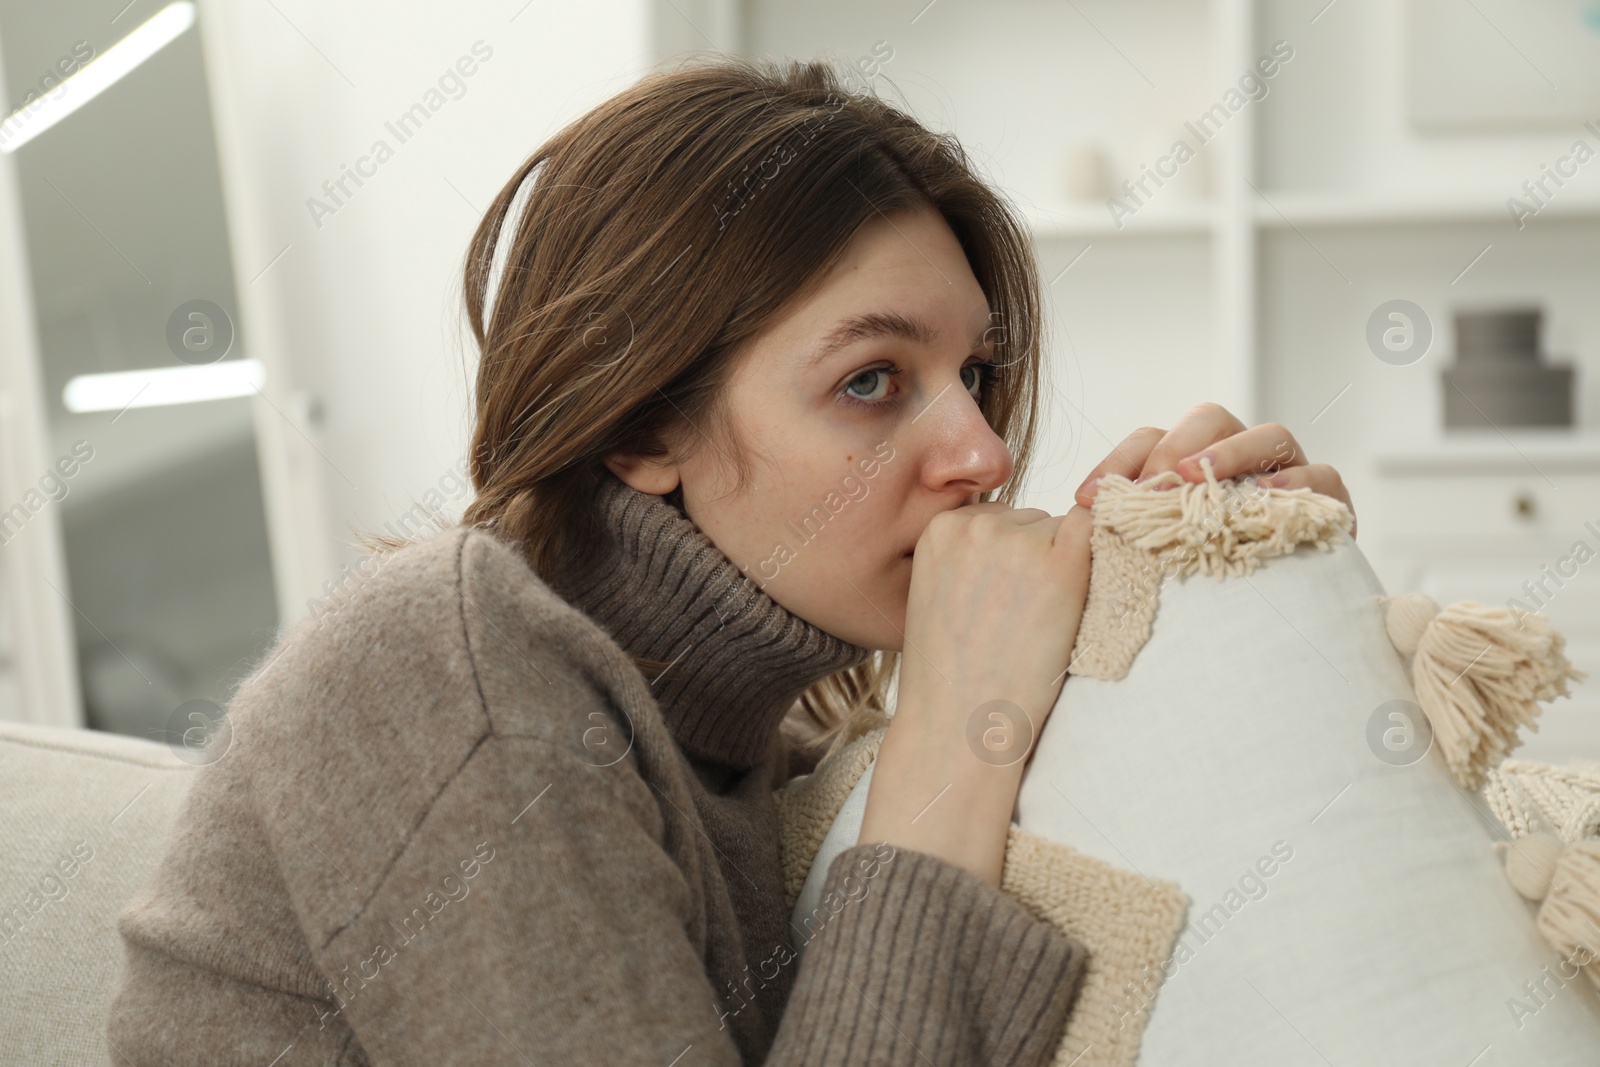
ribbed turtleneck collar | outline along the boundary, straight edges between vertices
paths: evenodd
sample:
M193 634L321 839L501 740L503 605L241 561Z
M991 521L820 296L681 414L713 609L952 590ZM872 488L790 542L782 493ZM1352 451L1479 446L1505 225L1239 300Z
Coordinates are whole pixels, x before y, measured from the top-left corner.
M673 664L652 681L653 693L679 745L691 758L739 768L753 767L766 754L787 711L806 689L825 676L864 662L870 650L834 636L788 611L763 592L687 517L663 497L635 490L607 471L597 504L611 540L600 549L601 561L592 571L564 573L555 587L561 595L603 627L629 655Z

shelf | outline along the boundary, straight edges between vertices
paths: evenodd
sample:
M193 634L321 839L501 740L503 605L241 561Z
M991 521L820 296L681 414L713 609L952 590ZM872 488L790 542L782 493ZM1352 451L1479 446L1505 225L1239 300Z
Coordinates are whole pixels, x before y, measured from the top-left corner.
M1385 194L1266 192L1266 198L1257 197L1245 224L1265 230L1301 228L1482 223L1515 225L1516 221L1506 205L1507 194L1504 190L1493 192L1421 194ZM1218 226L1221 215L1213 205L1190 203L1174 207L1153 206L1114 223L1104 204L1085 202L1047 208L1021 208L1039 241L1104 236L1205 236ZM1525 230L1554 221L1600 221L1600 197L1575 195L1549 200L1536 214L1523 217Z
M1365 194L1270 192L1255 201L1248 223L1265 230L1322 227L1493 223L1516 224L1506 204L1507 194L1499 192L1420 194ZM1084 202L1047 208L1022 208L1038 240L1055 240L1103 236L1205 236L1218 226L1220 216L1214 205L1190 203L1174 207L1154 206L1122 219L1119 227L1103 204ZM1550 221L1600 220L1600 197L1575 195L1550 200L1534 215L1524 217L1525 228L1533 228Z
M1382 194L1265 192L1265 199L1257 197L1254 209L1256 225L1265 228L1478 222L1516 224L1505 201L1518 190L1501 191ZM1551 219L1600 219L1600 197L1572 195L1550 199L1535 215L1524 218L1526 227L1533 227Z
M1078 202L1049 208L1021 207L1037 240L1056 240L1088 237L1163 236L1208 236L1216 223L1217 213L1212 205L1188 203L1178 206L1153 206L1121 219L1121 227L1113 221L1104 202Z
M1600 434L1560 428L1538 429L1518 428L1507 431L1504 436L1493 429L1451 431L1448 437L1382 451L1373 456L1377 470L1383 474L1521 473L1526 471L1529 460L1548 470L1600 471Z

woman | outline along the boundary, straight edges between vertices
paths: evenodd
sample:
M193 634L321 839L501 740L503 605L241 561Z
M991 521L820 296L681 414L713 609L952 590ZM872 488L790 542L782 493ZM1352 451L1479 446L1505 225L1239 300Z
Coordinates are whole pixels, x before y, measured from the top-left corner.
M499 194L471 243L464 292L481 353L472 462L476 498L459 527L391 549L347 604L295 626L229 703L232 746L199 773L154 878L118 919L128 954L107 1031L116 1062L297 1064L582 1063L625 1064L1048 1063L1076 996L1086 951L998 891L1005 837L1024 761L979 760L965 739L972 716L1005 700L1040 725L1061 689L1087 586L1087 509L1098 474L1201 476L1194 453L1210 453L1218 477L1261 473L1346 498L1333 470L1309 464L1281 426L1246 427L1216 405L1200 405L1171 430L1141 429L1114 448L1064 517L1011 507L1029 456L1040 381L1039 287L1023 230L954 144L873 97L850 96L824 65L717 62L654 75L581 117L533 155ZM895 712L875 772L860 843L833 862L826 889L848 903L809 936L805 966L792 953L772 791L864 712L886 710L886 686L899 665Z

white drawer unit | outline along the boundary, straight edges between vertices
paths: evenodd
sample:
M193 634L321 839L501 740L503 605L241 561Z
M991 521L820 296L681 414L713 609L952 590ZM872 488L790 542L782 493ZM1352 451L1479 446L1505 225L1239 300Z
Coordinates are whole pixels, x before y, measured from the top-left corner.
M1514 754L1520 758L1561 762L1575 758L1600 759L1600 439L1577 434L1470 435L1417 449L1382 453L1376 457L1377 499L1363 517L1363 545L1391 593L1420 590L1441 604L1470 600L1543 612L1567 639L1567 657L1590 677L1570 686L1573 695L1546 705L1537 730Z
M1539 436L1530 440L1474 437L1466 441L1412 452L1380 454L1377 458L1383 551L1432 556L1442 554L1520 557L1524 553L1570 548L1575 541L1586 537L1600 551L1600 441L1578 438L1567 442Z
M1489 473L1473 476L1392 475L1383 477L1385 542L1429 555L1441 553L1476 555L1488 550L1508 554L1570 547L1579 538L1600 539L1600 473L1550 472L1547 478L1531 471L1525 474Z

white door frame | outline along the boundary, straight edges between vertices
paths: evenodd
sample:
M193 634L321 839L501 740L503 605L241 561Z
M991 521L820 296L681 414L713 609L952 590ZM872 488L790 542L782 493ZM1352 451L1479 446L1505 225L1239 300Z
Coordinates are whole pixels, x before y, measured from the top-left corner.
M3 650L0 672L11 673L20 695L19 707L0 706L0 719L64 727L84 727L69 584L57 506L47 499L7 543L0 545L0 599L10 616L11 648ZM0 152L0 512L7 512L22 502L52 466L35 311L15 156Z

